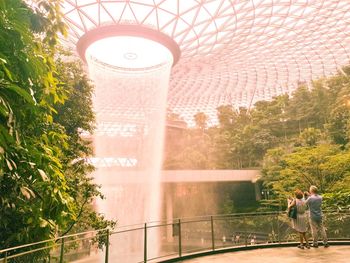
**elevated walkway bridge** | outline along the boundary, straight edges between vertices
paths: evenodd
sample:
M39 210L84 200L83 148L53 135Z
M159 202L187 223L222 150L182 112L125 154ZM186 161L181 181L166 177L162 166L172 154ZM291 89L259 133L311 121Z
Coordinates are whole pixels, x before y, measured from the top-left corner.
M255 183L260 175L260 170L256 169L244 169L240 170L163 170L161 176L161 183L189 183L212 182L250 182ZM109 168L99 168L100 172L105 176L96 178L96 182L102 184L110 185L114 185L122 183L141 183L145 181L144 172L140 171L130 170L114 170Z

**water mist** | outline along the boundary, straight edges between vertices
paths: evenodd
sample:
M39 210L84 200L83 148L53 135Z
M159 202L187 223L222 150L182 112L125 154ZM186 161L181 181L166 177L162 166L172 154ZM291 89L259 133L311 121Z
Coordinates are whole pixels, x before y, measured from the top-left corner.
M172 55L166 48L155 42L151 43L151 49L140 51L140 46L133 46L133 41L124 38L126 45L120 47L120 37L108 53L99 54L101 46L93 46L87 50L86 54L90 77L95 82L95 92L93 100L96 117L97 127L94 136L94 161L97 168L93 175L97 183L102 184L102 191L106 199L96 203L98 212L102 213L109 219L118 220L118 226L131 225L160 220L161 196L160 180L164 138L167 94L170 72L173 62ZM143 261L143 230L130 232L112 237L110 251L111 257L120 262L132 262ZM150 257L157 257L159 247L159 233L153 229L148 235L148 243L153 246L148 252ZM159 57L150 57L154 51Z

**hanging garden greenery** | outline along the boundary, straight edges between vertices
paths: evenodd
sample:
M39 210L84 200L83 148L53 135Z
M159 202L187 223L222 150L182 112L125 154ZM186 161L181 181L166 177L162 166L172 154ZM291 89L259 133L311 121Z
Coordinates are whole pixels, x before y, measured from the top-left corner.
M92 131L94 118L91 108L91 94L92 88L79 65L58 61L58 34L65 35L65 28L59 12L60 1L38 1L38 6L29 8L22 0L0 0L0 145L0 247L4 248L50 238L70 231L104 227L115 223L106 221L92 210L90 204L95 196L101 196L97 186L92 183L88 175L92 168L82 159L92 153L89 146L79 135L78 131L82 129ZM68 124L68 120L74 114L74 122ZM70 112L75 107L74 113Z

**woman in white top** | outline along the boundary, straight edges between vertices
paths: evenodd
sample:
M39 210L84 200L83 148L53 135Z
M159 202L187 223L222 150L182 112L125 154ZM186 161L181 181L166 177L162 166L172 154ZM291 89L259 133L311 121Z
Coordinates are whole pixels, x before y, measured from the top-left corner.
M296 219L292 219L292 227L299 233L300 241L300 245L298 245L298 248L304 249L304 242L303 242L305 239L306 247L310 248L306 233L307 231L308 223L307 210L307 206L304 199L303 198L303 192L299 189L295 191L295 196L296 198L290 201L288 205L288 209L289 209L294 206L296 206L297 210L297 217Z

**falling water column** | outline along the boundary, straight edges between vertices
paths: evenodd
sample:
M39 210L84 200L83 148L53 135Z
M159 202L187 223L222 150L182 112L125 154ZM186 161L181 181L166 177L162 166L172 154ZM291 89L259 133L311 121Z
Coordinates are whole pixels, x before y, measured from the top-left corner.
M107 199L97 204L98 210L108 218L118 220L119 226L160 220L161 194L160 182L165 123L167 94L170 72L173 62L173 55L163 46L151 40L150 47L137 45L133 46L133 40L139 41L139 39L124 38L126 45L123 46L123 39L116 37L109 56L105 57L99 54L100 46L94 44L85 52L91 78L95 84L94 108L96 112L97 129L94 136L95 162L97 169L94 173L95 180L102 185L102 191ZM111 252L122 258L122 262L134 262L142 260L143 232L140 231L113 241ZM148 252L150 257L157 257L157 250L159 234L153 227L148 235L148 243L153 245ZM127 160L129 165L123 166ZM118 55L112 53L116 50Z

